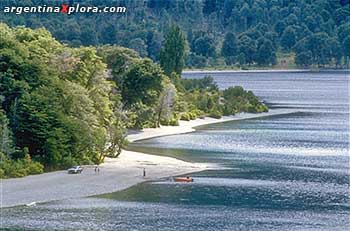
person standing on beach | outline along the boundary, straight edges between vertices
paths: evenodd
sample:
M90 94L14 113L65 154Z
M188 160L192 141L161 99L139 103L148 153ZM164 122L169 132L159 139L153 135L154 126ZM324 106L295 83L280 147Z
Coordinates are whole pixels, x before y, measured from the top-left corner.
M99 174L100 170L98 165L96 165L94 170L95 172L95 174Z
M143 177L146 177L146 171L144 167L143 170Z

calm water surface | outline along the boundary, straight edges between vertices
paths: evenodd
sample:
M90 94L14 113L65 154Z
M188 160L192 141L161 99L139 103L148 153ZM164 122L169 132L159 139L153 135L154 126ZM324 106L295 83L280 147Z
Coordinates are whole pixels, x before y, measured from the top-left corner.
M299 112L293 114L217 124L202 127L194 133L156 138L133 143L129 149L146 151L154 154L171 156L190 161L215 163L221 166L221 170L213 170L194 174L195 183L185 184L166 182L154 182L141 184L121 192L104 195L98 197L59 201L42 204L34 208L17 207L5 209L3 213L3 225L11 230L19 229L48 230L181 230L187 231L198 230L345 230L350 227L349 106L349 72L333 72L269 73L217 73L211 74L221 89L236 85L240 85L253 91L273 108L289 108ZM185 78L202 78L206 73L184 74Z

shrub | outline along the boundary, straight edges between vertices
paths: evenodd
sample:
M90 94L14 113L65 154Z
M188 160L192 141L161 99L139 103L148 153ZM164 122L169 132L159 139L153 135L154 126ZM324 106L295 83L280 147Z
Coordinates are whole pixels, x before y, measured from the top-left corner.
M178 126L179 124L178 120L175 118L173 118L169 120L169 125L172 126Z
M248 104L247 108L247 112L252 113L256 113L257 111L257 110L253 105L249 104Z
M197 117L196 113L193 112L189 112L188 114L190 118L190 120L193 120L197 118Z
M43 173L44 169L44 166L38 162L33 162L31 163L30 163L27 170L28 174L39 174Z
M261 112L268 112L268 107L264 104L258 106L258 110L256 111Z
M178 121L179 120L175 118L171 118L167 120L162 120L161 123L161 125L168 126L177 126L179 125Z
M38 162L32 161L28 153L22 159L12 160L3 154L0 153L1 157L0 168L0 178L4 178L13 177L15 178L22 177L26 176L30 174L38 174L43 173L44 168L43 165Z
M180 118L180 120L189 121L191 120L191 118L189 114L185 112L186 113L181 113Z
M23 169L18 169L15 168L11 169L11 170L8 175L10 176L8 177L18 178L23 177L28 175L27 169L21 168Z
M214 110L210 112L208 116L212 118L219 119L223 116L222 115L220 111L218 110Z
M199 117L205 114L204 112L198 109L195 109L191 110L191 113L195 114L197 118L198 117Z

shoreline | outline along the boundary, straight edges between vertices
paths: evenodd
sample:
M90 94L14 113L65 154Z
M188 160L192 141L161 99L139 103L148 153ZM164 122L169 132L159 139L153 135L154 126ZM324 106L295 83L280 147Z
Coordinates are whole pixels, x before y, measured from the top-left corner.
M314 71L316 70L310 69L249 69L245 70L241 69L199 69L187 69L182 72L182 74L202 73L255 73L264 72L268 73L273 72L309 72Z
M268 69L245 69L247 70L239 69L187 69L183 70L182 74L186 74L207 73L272 73L276 73L299 72L327 72L332 71L330 72L345 71L350 71L350 69L348 68L342 68L334 69L330 68L320 69L315 68L303 69L298 68L294 69L272 69L266 68Z
M21 178L1 179L1 189L2 193L1 198L0 208L10 207L28 204L34 202L38 203L91 196L114 192L123 190L140 183L148 181L153 181L179 175L183 175L206 170L214 168L214 166L204 163L196 163L186 162L175 158L123 150L120 156L114 159L106 158L105 162L100 165L100 174L94 173L94 166L84 166L84 171L80 174L75 175L67 174L66 171L59 171L29 176ZM296 113L297 111L281 109L271 109L269 112L256 114L248 113L242 113L232 116L226 116L219 119L210 118L198 119L190 121L180 121L178 126L162 126L159 128L147 128L140 131L131 131L126 138L131 142L163 136L188 133L196 130L195 128L211 124L243 120ZM146 168L146 177L142 177L143 168Z
M270 109L270 112L256 113L241 113L231 116L223 116L222 118L218 119L207 117L203 119L198 118L194 120L188 121L179 120L179 126L162 126L158 128L146 128L140 131L138 130L130 130L127 138L130 142L134 142L153 138L157 137L188 133L193 132L199 127L212 124L227 122L232 121L236 121L273 116L290 114L298 112L294 110L288 109Z

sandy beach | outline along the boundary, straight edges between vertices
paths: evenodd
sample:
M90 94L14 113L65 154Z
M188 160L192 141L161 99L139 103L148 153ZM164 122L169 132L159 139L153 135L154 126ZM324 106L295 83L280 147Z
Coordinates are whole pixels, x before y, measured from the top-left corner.
M174 158L158 156L142 153L123 150L121 156L115 159L106 159L104 163L100 166L100 173L96 174L94 170L94 166L84 166L84 170L81 174L73 175L69 174L65 171L59 171L30 176L14 179L5 179L1 180L1 207L8 207L27 204L33 202L46 202L54 200L58 200L83 197L113 192L125 189L141 182L160 179L178 175L182 175L205 170L215 167L205 163L192 163L179 160ZM127 139L131 142L161 136L194 132L196 127L204 125L229 121L248 119L277 115L289 114L295 112L290 110L276 110L265 113L255 114L247 113L243 113L233 116L224 117L220 119L207 118L188 121L180 121L179 126L163 126L159 128L150 128L139 131L130 131ZM142 177L143 168L146 168L146 177Z

